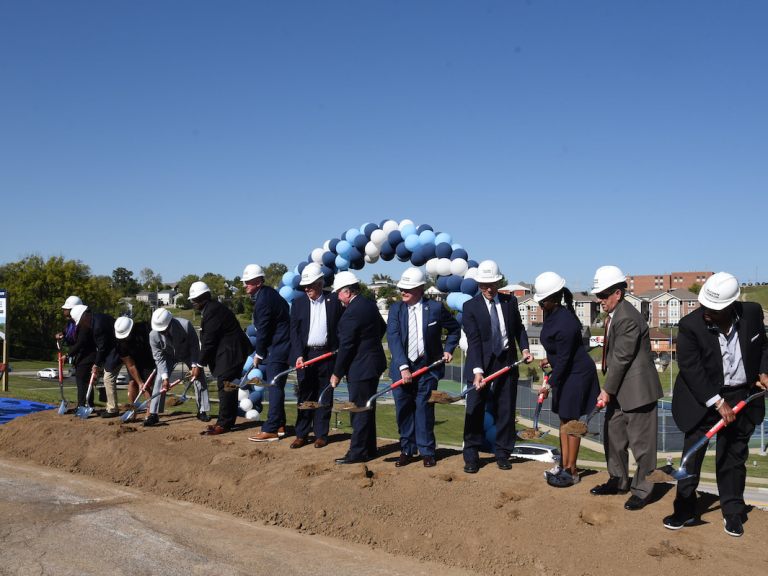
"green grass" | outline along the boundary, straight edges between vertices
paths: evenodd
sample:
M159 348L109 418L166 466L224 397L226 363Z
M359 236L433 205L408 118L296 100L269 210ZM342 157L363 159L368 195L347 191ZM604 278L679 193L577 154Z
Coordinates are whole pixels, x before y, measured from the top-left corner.
M742 300L760 303L763 308L768 309L768 286L753 286L751 287L746 287L742 288Z

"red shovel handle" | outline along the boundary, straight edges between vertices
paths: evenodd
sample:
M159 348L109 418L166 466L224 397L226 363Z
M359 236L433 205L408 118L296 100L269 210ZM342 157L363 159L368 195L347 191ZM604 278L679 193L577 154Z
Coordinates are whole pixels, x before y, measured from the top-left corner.
M707 439L710 439L722 429L726 426L725 420L721 419L718 423L713 426L705 435ZM731 409L735 415L742 410L747 403L744 399Z
M446 362L443 358L427 366L421 368L411 373L411 377L415 378L436 367ZM403 378L393 383L390 387L391 390L403 384Z
M302 362L302 365L297 369L302 369L305 367L315 363L329 358L335 355L338 351L332 351L323 354L312 359Z
M522 359L497 371L484 378L483 379L483 383L487 383L493 380L509 371L525 361Z

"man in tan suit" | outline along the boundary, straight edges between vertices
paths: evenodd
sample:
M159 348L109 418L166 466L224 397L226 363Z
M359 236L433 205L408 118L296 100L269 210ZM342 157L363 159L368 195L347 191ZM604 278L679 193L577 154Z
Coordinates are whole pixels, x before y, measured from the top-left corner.
M631 489L631 495L624 505L625 509L632 511L642 509L648 502L653 484L645 479L656 466L657 434L657 401L663 393L652 359L648 327L644 318L624 297L627 286L626 277L620 269L614 266L603 266L596 271L592 293L596 295L604 311L608 313L602 370L606 377L603 389L597 399L607 406L604 428L604 441L609 481L590 490L593 495L608 495L625 493ZM631 449L638 466L631 485L629 481L628 449Z

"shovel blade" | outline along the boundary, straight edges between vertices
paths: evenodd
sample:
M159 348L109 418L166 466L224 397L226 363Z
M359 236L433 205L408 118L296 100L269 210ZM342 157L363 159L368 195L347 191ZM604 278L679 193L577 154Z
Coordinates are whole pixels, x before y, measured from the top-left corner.
M67 411L67 405L66 401L62 400L58 409L57 413L60 415L65 415Z
M135 410L127 410L121 417L122 422L127 422L133 419L135 412Z
M79 406L76 411L76 416L82 419L87 419L91 414L93 410L93 408L89 406Z
M527 430L518 431L517 434L518 438L525 440L534 440L539 439L544 437L549 433L546 431L542 431L534 429L525 429Z

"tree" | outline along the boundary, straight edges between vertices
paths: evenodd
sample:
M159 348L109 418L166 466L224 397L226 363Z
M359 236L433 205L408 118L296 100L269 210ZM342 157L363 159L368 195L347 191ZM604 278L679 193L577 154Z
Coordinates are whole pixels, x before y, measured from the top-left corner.
M231 298L231 294L229 290L229 284L223 275L207 272L201 277L201 281L205 282L208 286L211 292L212 298L222 298L227 301Z
M195 282L200 280L199 276L193 274L189 274L184 276L179 280L176 288L177 292L183 295L185 302L188 297L190 285ZM183 307L189 307L187 306L180 306Z
M287 265L280 263L271 263L264 269L265 277L265 284L276 288L279 284L283 276L288 270Z
M133 276L133 272L123 267L119 267L112 271L112 287L120 293L123 297L133 296L138 293L141 287L137 281Z
M156 273L150 268L143 268L140 272L140 278L143 288L146 290L157 292L163 288L163 283L161 275Z
M697 283L695 283L689 287L688 290L693 293L698 295L701 289L702 285Z

